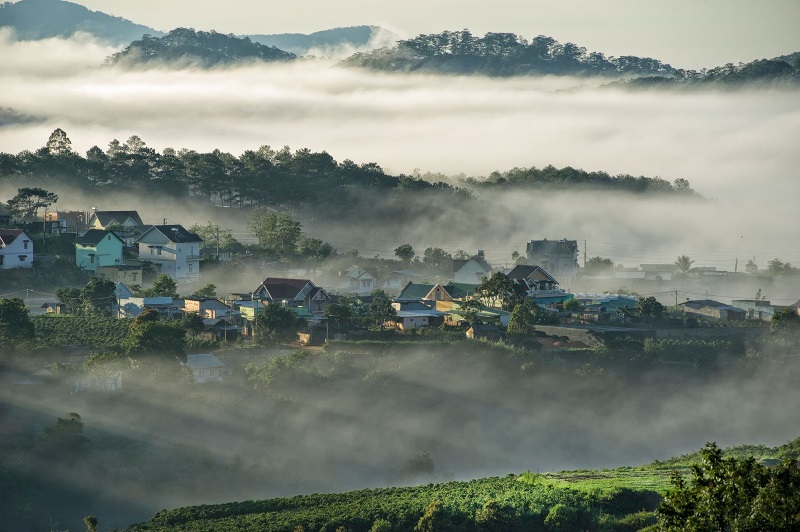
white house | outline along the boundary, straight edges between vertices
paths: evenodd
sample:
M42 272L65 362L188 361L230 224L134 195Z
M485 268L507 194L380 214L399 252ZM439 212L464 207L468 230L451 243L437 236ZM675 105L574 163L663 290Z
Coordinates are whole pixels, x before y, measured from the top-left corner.
M0 229L0 269L4 270L18 268L31 268L34 257L34 248L32 238L25 231L18 229Z
M191 280L200 278L200 247L202 240L199 236L188 231L180 225L156 225L147 230L137 239L139 250L139 259L143 261L149 261L153 263L158 273L163 273L177 280Z
M354 265L345 270L342 275L345 279L339 289L345 292L357 295L368 295L378 288L378 281L376 276L377 272L374 270L371 272L365 268Z
M491 277L492 267L486 262L483 250L479 250L478 254L466 260L453 259L453 278L456 283L481 284L483 277Z
M225 368L225 364L221 362L218 358L211 354L195 354L193 355L187 355L187 359L186 366L192 371L195 383L199 384L211 382L222 382L224 377Z

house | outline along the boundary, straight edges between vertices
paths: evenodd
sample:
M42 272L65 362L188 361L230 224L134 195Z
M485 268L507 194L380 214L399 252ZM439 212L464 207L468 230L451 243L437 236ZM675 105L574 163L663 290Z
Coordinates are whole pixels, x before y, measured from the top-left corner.
M531 240L526 244L527 264L536 264L556 277L560 279L567 285L573 283L576 277L578 269L578 244L576 240L569 240L563 239L555 241L545 239L541 240Z
M235 325L231 318L203 318L204 331L213 335L217 340L232 341L237 339L242 329L241 327Z
M476 323L467 329L465 333L467 339L484 339L496 342L505 338L505 334L495 325L489 325L480 323Z
M416 280L419 281L424 277L423 275L409 270L396 270L385 274L382 288L391 292L396 292L402 289L407 284Z
M373 268L366 268L354 265L343 272L339 272L344 281L340 285L340 291L356 295L365 295L369 294L378 288L378 276L377 269Z
M93 213L90 218L87 225L91 229L101 229L106 230L113 229L124 242L128 246L133 246L137 237L144 229L144 224L136 211L101 211L93 209Z
M433 309L422 303L409 303L401 304L401 310L396 310L396 314L394 321L397 327L402 330L419 328L424 327L435 327L444 324L446 313ZM398 305L396 302L392 305Z
M197 314L204 319L216 319L237 317L241 314L225 303L216 299L209 298L192 299L188 298L184 300L183 313L193 313Z
M323 313L324 309L332 299L324 289L316 286L308 279L272 278L267 277L252 294L252 299L265 304L272 303L282 304L291 307L297 312L302 309L306 309L308 314L319 315Z
M212 354L194 354L192 355L187 355L187 359L186 366L193 372L194 383L199 384L214 382L222 382L224 378L225 368L225 364Z
M118 298L118 305L116 310L118 318L134 318L149 309L156 310L160 316L170 319L181 318L183 314L182 309L185 302L181 299L174 299L170 297L162 296L157 297L126 297Z
M202 240L199 236L188 231L180 225L156 225L145 231L137 240L139 251L139 260L152 262L156 269L157 273L166 274L178 281L198 279L200 275L200 247Z
M528 296L534 298L537 304L544 306L553 303L559 303L572 298L572 294L568 294L563 290L558 288L559 282L551 275L541 267L536 265L518 265L505 275L513 282L523 286Z
M87 226L86 212L80 211L57 211L53 212L47 211L44 216L45 224L47 231L52 234L73 233L78 233L85 230Z
M129 264L116 264L112 266L98 266L97 271L98 277L109 280L115 283L129 283L133 285L142 283L143 279L143 273L141 263L131 263Z
M40 308L44 310L46 314L62 314L65 309L65 304L58 302L45 302Z
M117 266L123 264L123 249L125 244L115 233L105 230L91 229L77 239L75 243L75 264L80 268L86 271L97 272L99 266Z
M474 294L478 285L474 284L449 282L445 285L437 284L433 285L427 284L409 282L403 288L394 301L429 301L433 302L444 301L456 301L468 296Z
M707 300L699 300L687 301L678 305L684 313L690 313L727 321L741 321L747 319L747 310L715 301L706 299Z
M673 280L674 276L679 272L678 266L674 264L662 264L654 263L652 264L640 264L639 268L628 268L622 267L615 269L614 274L615 278L624 280L631 279L636 279L654 281L668 281Z
M93 209L93 212L88 222L88 227L96 229L106 229L110 226L114 227L121 226L127 229L140 228L144 225L140 217L136 211L101 211Z
M492 268L486 261L483 249L478 251L477 255L465 260L453 259L453 281L460 283L465 283L480 284L483 278L491 276Z
M34 255L33 239L24 231L19 229L0 229L0 270L5 270L17 268L31 268L33 263Z
M780 305L773 305L769 300L751 299L734 299L731 303L732 306L743 309L747 312L747 318L752 319L757 319L765 321L769 321L775 313L786 308L786 306Z

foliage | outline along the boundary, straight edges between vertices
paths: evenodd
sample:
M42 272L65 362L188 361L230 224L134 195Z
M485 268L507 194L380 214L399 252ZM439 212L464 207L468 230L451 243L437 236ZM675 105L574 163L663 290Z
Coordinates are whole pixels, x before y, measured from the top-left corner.
M678 268L681 273L686 274L691 269L691 265L695 262L685 255L682 255L677 257L676 261L674 263Z
M796 461L789 459L774 469L757 464L753 458L739 459L732 457L724 457L721 450L714 443L709 443L701 452L701 463L691 466L691 477L687 480L677 473L673 473L672 486L657 512L659 529L668 531L675 530L796 530L800 525L800 470Z
M580 302L576 299L572 298L567 300L563 302L563 309L566 311L571 311L579 309L581 306Z
M787 307L774 313L770 321L770 332L774 338L784 341L793 342L800 341L800 315L798 315L798 309L794 307Z
M690 187L680 187L658 177L633 176L625 174L612 176L605 172L590 172L570 167L559 168L549 165L540 169L535 167L525 168L517 168L504 172L492 172L486 180L468 178L463 181L464 185L472 189L503 190L529 189L536 190L584 189L599 190L609 190L641 194L666 194L697 195Z
M134 65L160 62L186 64L208 67L230 64L243 61L288 61L296 58L294 54L272 47L253 42L247 37L240 38L233 35L225 35L213 31L207 32L184 28L176 28L163 37L155 37L146 33L140 40L134 41L123 50L112 55L108 61L113 64Z
M10 299L0 299L0 351L13 352L19 347L34 339L35 332L35 328L28 311L23 300L18 298L12 298Z
M588 275L606 275L613 272L614 264L612 260L608 258L603 258L598 255L587 260L583 272Z
M57 291L57 296L61 302L67 306L67 312L76 315L83 316L100 315L107 316L111 314L111 309L112 305L115 301L115 284L111 281L95 276L91 276L87 282L86 286L78 292L76 289L64 289Z
M196 290L192 295L188 296L190 300L191 299L212 299L217 297L216 290L216 285L212 283L209 283Z
M119 347L130 333L131 320L97 316L65 316L41 315L30 318L35 327L36 345L49 348L55 348L67 346L86 346L96 348L108 348Z
M323 314L333 325L336 331L345 333L357 328L365 327L365 310L361 302L357 297L345 295L330 303L324 309Z
M225 229L220 226L209 221L206 225L195 224L188 228L189 232L196 234L202 239L201 248L201 253L205 256L218 256L220 252L240 252L243 248L242 244L235 239L230 229Z
M514 283L502 272L495 272L490 278L484 278L476 289L476 293L483 299L485 305L495 307L498 303L503 304L508 299L512 292Z
M391 322L397 315L396 309L393 307L391 298L382 290L374 290L371 294L371 300L368 306L369 320L372 320L372 326L382 331L388 322Z
M782 261L778 258L774 258L768 262L767 273L773 277L781 277L789 275L793 275L798 273L798 269L792 266L791 263Z
M302 224L294 220L289 212L279 213L255 212L251 217L249 224L250 231L257 239L261 247L272 252L280 258L288 258L293 256L302 235Z
M83 433L84 425L80 415L74 412L70 412L66 418L58 418L57 422L53 425L45 428L45 444L49 450L57 452L64 452L76 450L85 445L88 441Z
M761 59L746 63L735 65L731 63L709 69L703 69L699 71L679 69L672 72L670 76L646 76L614 83L610 85L620 85L638 88L659 87L685 87L694 88L706 86L715 88L722 87L741 87L750 84L785 84L796 85L800 79L800 67L778 59Z
M149 355L156 355L164 357L175 356L181 356L185 354L186 345L185 330L178 324L147 320L132 324L127 338L123 341L122 346L127 354L134 356Z
M432 271L445 270L452 266L452 255L451 255L441 248L435 247L429 247L425 249L422 262L426 266Z
M58 196L44 189L36 187L25 187L19 189L17 194L7 202L9 210L16 216L30 220L35 220L40 208L46 208L58 201Z
M395 46L356 54L344 61L344 65L365 67L373 70L434 72L442 74L478 74L496 76L505 76L539 74L576 75L617 75L668 74L673 72L673 68L654 59L629 56L615 58L596 52L591 52L572 43L561 43L550 37L540 35L529 41L512 33L488 33L481 37L474 36L467 29L460 31L446 31L438 34L420 35L411 39L398 41Z
M394 255L405 264L409 264L413 260L415 256L415 252L413 248L410 244L403 244L394 249Z
M657 301L655 297L651 296L639 299L634 310L634 315L638 318L645 320L655 320L660 319L663 315L665 310L663 305Z
M174 299L179 297L177 290L177 283L173 278L166 274L158 274L155 279L151 287L147 289L141 289L136 292L136 297L169 297Z
M256 314L254 328L254 333L256 341L261 344L275 344L290 341L296 338L296 334L298 330L302 325L304 320L299 319L291 308L282 305L271 301L262 311Z

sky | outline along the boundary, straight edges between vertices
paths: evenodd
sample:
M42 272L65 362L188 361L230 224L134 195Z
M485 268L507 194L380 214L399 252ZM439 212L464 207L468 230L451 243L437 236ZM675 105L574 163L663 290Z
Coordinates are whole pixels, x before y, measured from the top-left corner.
M796 0L650 0L575 0L560 2L548 0L405 0L401 2L366 0L296 0L288 2L241 0L81 0L75 3L166 31L181 26L236 34L307 33L335 27L366 24L382 26L404 36L467 28L477 34L493 31L515 32L529 38L543 33L563 42L569 41L609 55L634 55L654 57L680 68L701 68L782 55L800 50L800 3Z

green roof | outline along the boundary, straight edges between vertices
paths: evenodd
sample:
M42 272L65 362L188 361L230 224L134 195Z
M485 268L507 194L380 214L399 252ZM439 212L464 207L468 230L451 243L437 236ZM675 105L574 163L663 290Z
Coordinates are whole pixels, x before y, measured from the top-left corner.
M475 284L452 282L452 281L443 287L451 297L455 299L459 299L464 297L475 293L476 289L479 285Z
M397 297L400 299L422 299L426 297L429 292L433 289L434 285L409 283L401 292Z

